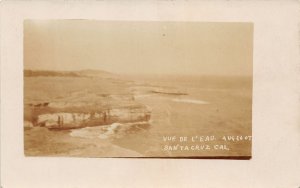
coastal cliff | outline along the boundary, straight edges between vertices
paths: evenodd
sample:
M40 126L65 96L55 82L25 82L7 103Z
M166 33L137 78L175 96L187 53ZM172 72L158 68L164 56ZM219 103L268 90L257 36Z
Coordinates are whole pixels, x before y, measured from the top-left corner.
M26 71L25 77L24 118L24 127L36 127L34 126L46 127L50 129L68 129L92 126L106 125L114 123L141 122L149 122L151 115L151 110L146 106L137 102L126 84L128 81L117 78L106 73L101 72L97 75L98 71L90 73L90 71L68 73L70 72L51 72L47 71L31 72Z
M52 129L65 129L85 127L90 126L94 126L105 125L117 122L119 123L149 121L151 114L149 109L142 105L134 105L130 106L123 106L115 107L111 109L104 109L94 110L91 112L86 112L79 109L81 108L74 109L70 112L62 109L56 108L58 109L50 108L46 109L46 107L32 107L31 111L33 115L31 121L26 121L33 126L37 126L46 127Z

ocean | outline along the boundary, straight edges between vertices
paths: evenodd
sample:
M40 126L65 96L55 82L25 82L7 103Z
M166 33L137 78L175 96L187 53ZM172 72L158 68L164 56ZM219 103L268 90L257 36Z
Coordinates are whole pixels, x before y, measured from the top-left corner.
M144 76L140 75L138 76L128 76L121 79L128 80L124 83L133 95L135 100L139 103L146 105L151 111L151 118L149 122L124 123L115 123L108 125L61 131L47 131L41 128L35 131L41 134L45 134L52 140L52 144L47 142L46 144L55 149L41 152L28 145L27 153L30 155L55 155L70 156L93 157L233 157L238 157L251 156L252 114L252 77L218 76ZM29 130L25 130L25 137L28 136L28 140L34 133Z

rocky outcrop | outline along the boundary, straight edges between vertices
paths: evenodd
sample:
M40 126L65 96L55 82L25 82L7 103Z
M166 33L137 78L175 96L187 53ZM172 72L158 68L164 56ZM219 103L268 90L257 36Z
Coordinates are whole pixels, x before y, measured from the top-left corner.
M33 122L30 123L36 126L41 126L46 127L52 129L66 129L86 127L90 126L94 126L105 125L118 122L119 123L131 122L148 121L150 120L151 114L150 110L146 106L142 105L136 105L122 106L104 109L99 107L97 111L95 106L94 109L89 112L85 109L75 106L69 111L65 109L61 108L50 108L49 106L41 105L35 105L32 107L33 115Z
M24 128L29 128L33 127L33 126L32 122L28 121L24 121Z
M24 123L27 127L34 126L41 126L58 129L64 129L103 125L115 123L147 121L150 119L151 113L149 109L144 105L136 101L126 84L125 80L114 78L107 78L104 76L105 72L88 70L88 71L75 72L81 76L72 78L67 76L70 72L34 72L38 75L33 75L24 78L24 121L32 123Z

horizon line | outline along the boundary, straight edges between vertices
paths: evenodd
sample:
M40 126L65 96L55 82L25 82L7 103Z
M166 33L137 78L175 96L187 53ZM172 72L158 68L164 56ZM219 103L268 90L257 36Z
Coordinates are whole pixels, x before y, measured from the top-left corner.
M113 72L101 69L96 69L88 68L84 69L68 70L62 70L44 69L25 69L24 67L23 71L43 71L62 72L71 72L90 71L96 71L103 72L111 74L116 74L122 76L128 76L132 75L143 76L141 75L148 76L152 75L161 76L170 76L174 75L181 76L212 76L231 77L253 77L253 74L243 74L245 75L239 74L204 74L178 73L158 73L152 72L154 73L149 72L145 72L141 73L137 72Z

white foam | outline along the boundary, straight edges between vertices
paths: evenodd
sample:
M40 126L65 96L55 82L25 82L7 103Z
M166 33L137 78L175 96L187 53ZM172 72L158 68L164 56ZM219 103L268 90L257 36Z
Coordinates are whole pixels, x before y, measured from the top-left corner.
M197 104L210 104L208 102L200 100L190 99L174 99L171 101L178 102L188 103Z
M75 129L71 131L70 136L74 137L89 138L94 138L107 139L116 135L116 130L119 128L126 130L125 129L131 126L142 124L146 124L149 122L143 121L139 122L129 123L120 124L122 123L113 123L109 125L96 126L92 127L87 127L79 129Z

